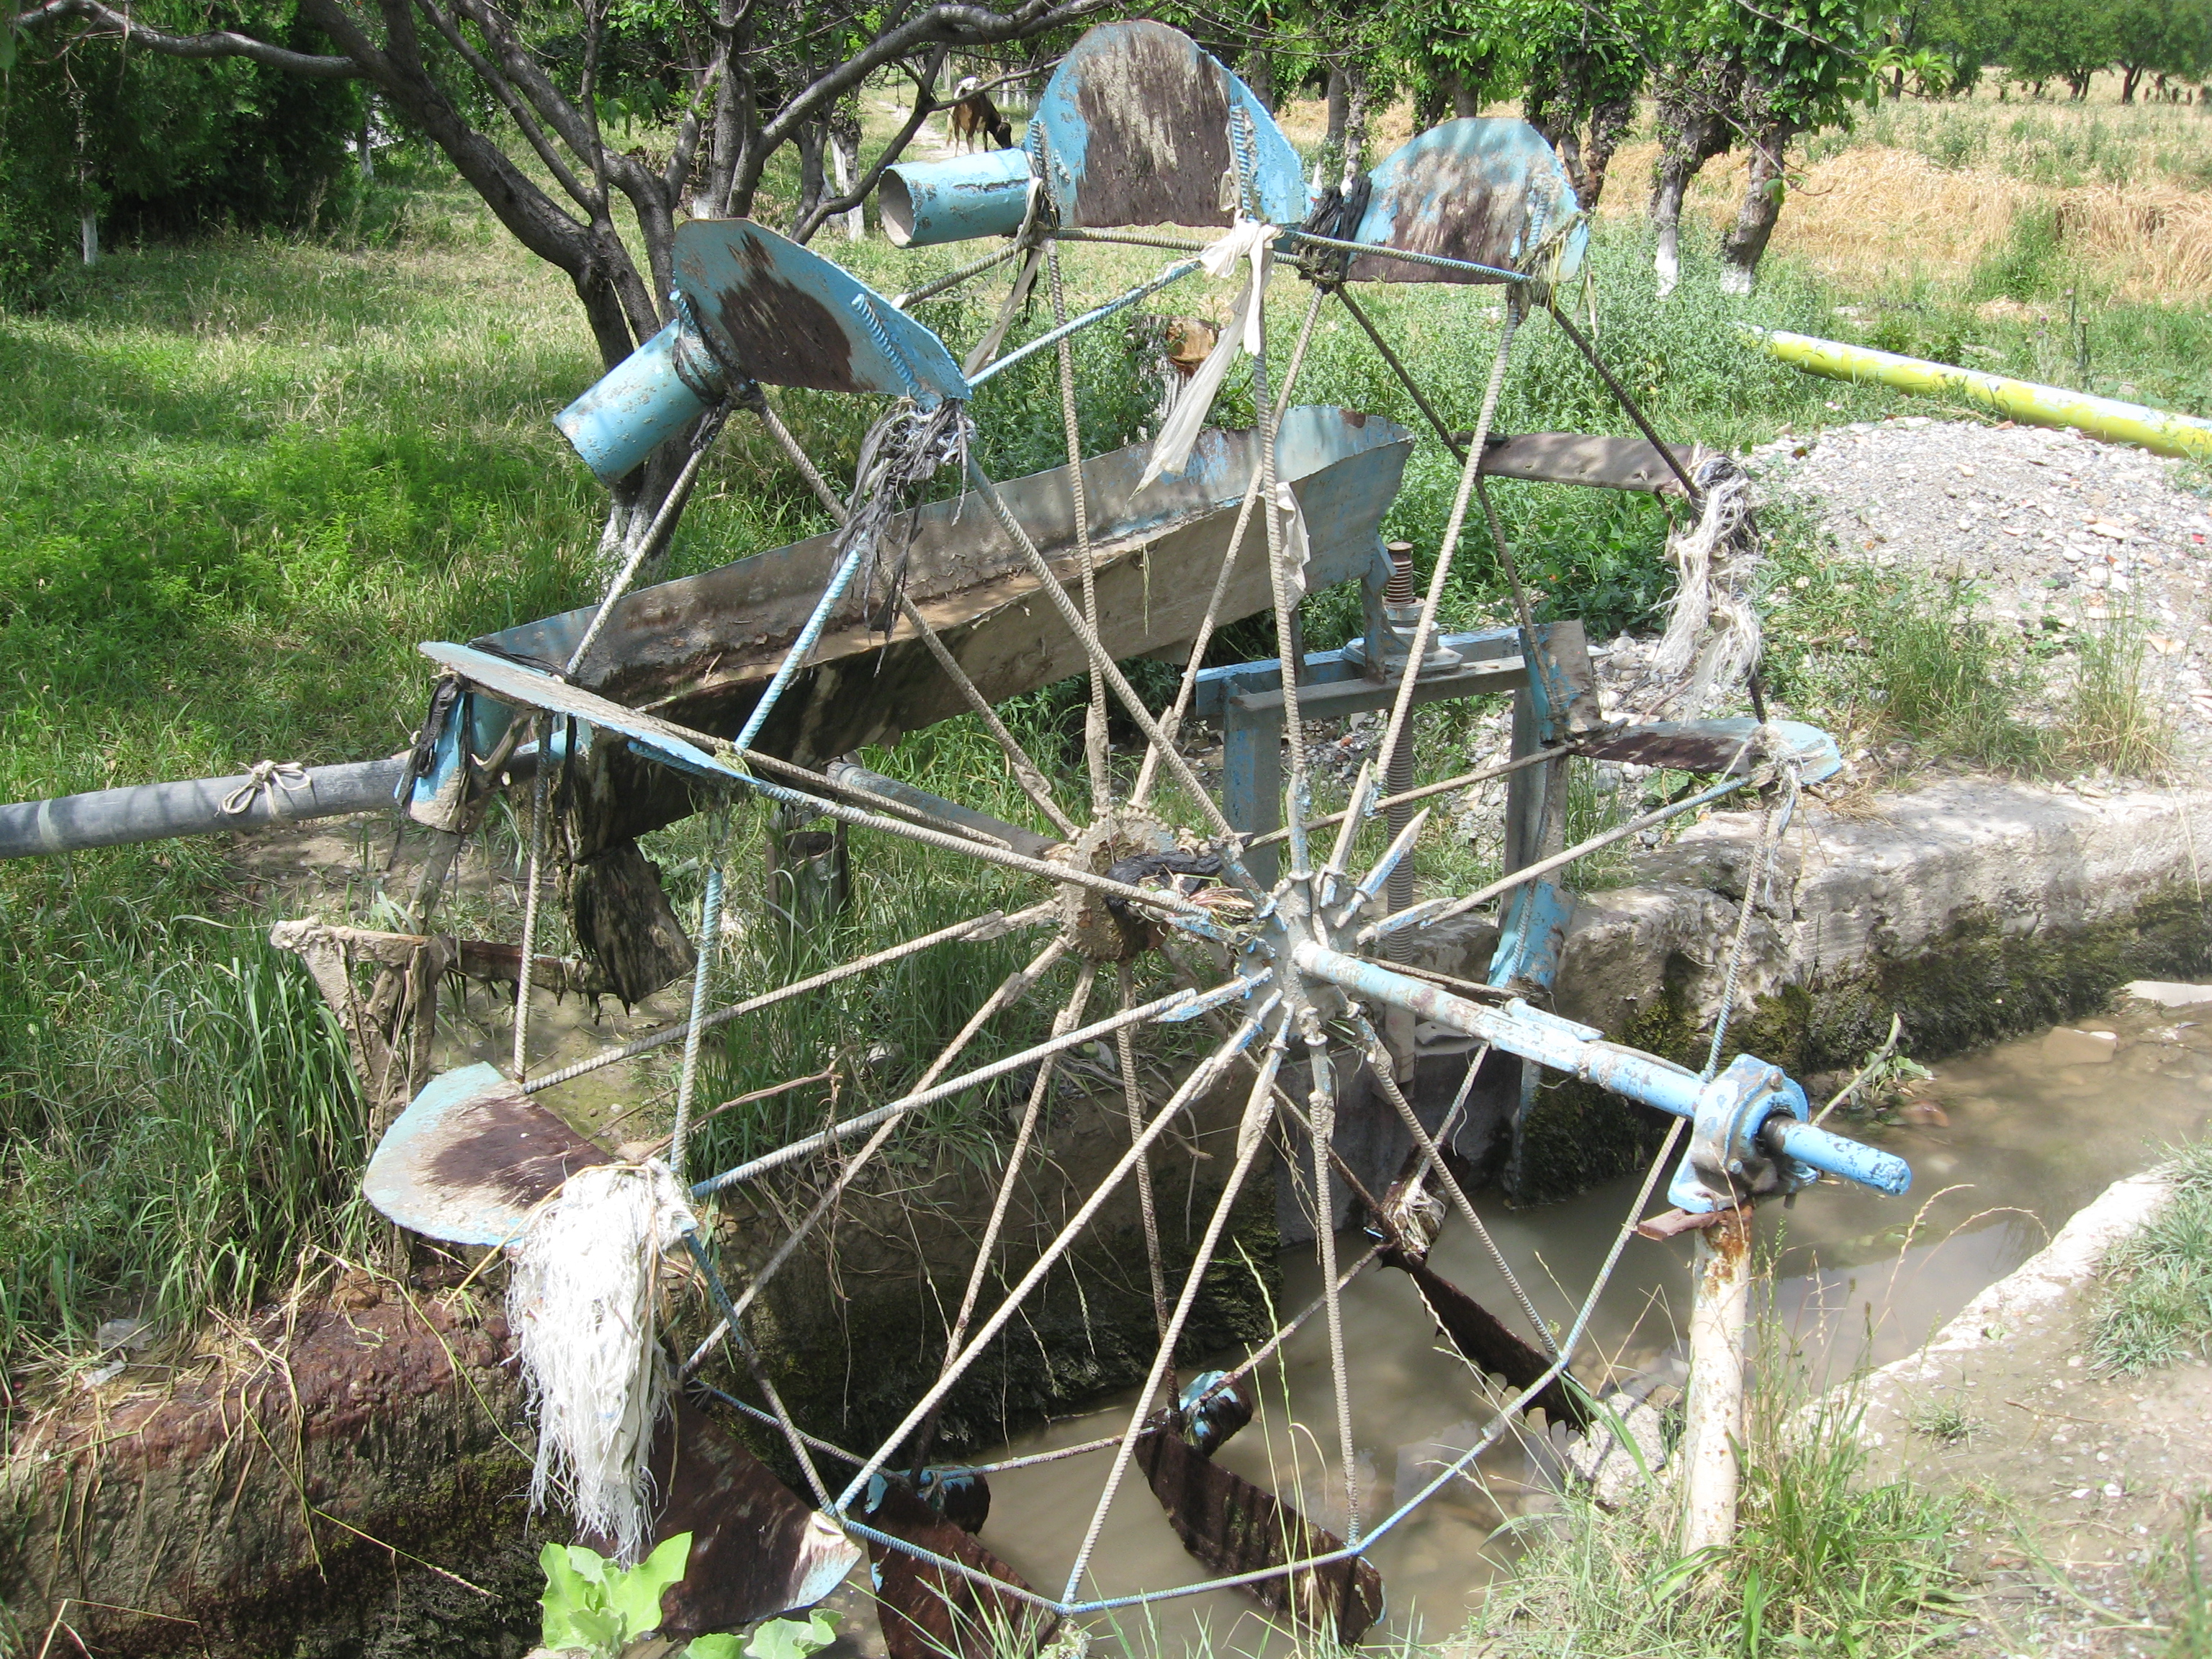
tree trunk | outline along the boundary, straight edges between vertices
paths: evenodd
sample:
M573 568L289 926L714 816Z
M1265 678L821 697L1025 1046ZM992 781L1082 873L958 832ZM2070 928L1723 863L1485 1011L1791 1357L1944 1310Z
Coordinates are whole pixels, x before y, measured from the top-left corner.
M823 154L826 123L809 120L799 125L796 139L799 164L799 193L798 204L792 221L791 232L795 236L823 198Z
M2123 64L2123 85L2120 101L2123 105L2131 105L2134 101L2136 90L2143 70L2141 66Z
M1243 64L1243 76L1257 100L1272 113L1277 112L1277 96L1275 85L1273 54L1267 51L1255 48L1245 54Z
M1601 102L1594 112L1591 122L1589 143L1584 158L1588 194L1581 201L1585 211L1595 212L1613 157L1629 131L1633 119L1634 98L1625 96Z
M1784 193L1784 150L1795 131L1787 124L1772 120L1759 128L1752 150L1746 191L1735 223L1723 241L1721 287L1727 293L1746 295L1751 292L1758 264L1765 252L1780 213Z
M1688 185L1705 162L1729 149L1731 130L1727 116L1741 100L1743 78L1741 66L1716 53L1693 62L1674 85L1660 88L1656 100L1662 153L1655 165L1654 190L1650 210L1657 240L1655 260L1660 298L1672 294L1679 281L1679 229L1683 203Z
M1371 77L1365 64L1355 64L1345 73L1347 84L1346 112L1342 137L1340 188L1348 192L1363 169L1368 125Z
M363 184L373 182L374 175L373 157L370 139L374 110L374 95L365 94L357 137L357 155L359 178Z
M860 125L856 112L842 106L830 125L830 143L836 194L841 197L849 194L860 173ZM864 240L866 233L864 205L855 205L842 216L846 240L855 242Z
M1317 171L1317 182L1326 184L1341 172L1349 100L1349 81L1341 66L1333 66L1328 72L1327 82L1327 126Z
M1451 89L1451 105L1455 118L1479 117L1481 111L1481 100L1476 92L1468 87L1463 79L1455 76Z

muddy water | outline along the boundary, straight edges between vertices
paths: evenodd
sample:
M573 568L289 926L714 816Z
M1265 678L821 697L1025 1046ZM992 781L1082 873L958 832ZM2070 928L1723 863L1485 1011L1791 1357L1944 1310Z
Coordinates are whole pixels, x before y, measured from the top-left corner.
M2130 1003L2131 1012L1944 1064L1920 1091L1917 1123L1851 1127L1913 1162L1913 1194L1892 1201L1827 1185L1762 1212L1761 1232L1777 1266L1765 1322L1802 1349L1815 1381L1900 1356L2045 1242L2050 1232L2108 1183L2154 1163L2159 1144L2203 1132L2212 1104L2212 1006L2160 1010ZM1459 1360L1439 1352L1424 1308L1403 1274L1371 1269L1346 1293L1344 1310L1360 1523L1369 1530L1479 1436L1485 1401ZM1506 1557L1499 1526L1551 1502L1532 1450L1509 1440L1373 1546L1370 1554L1389 1587L1389 1632L1433 1640L1456 1629ZM1220 1461L1340 1532L1346 1516L1326 1332L1316 1317L1262 1370L1262 1414L1218 1454ZM1632 1240L1596 1313L1578 1372L1593 1381L1613 1370L1681 1374L1678 1334L1686 1320L1688 1243L1654 1243ZM1108 1471L1108 1455L996 1474L985 1543L1048 1593L1060 1590ZM1600 1265L1635 1189L1628 1182L1556 1206L1518 1212L1484 1200L1486 1223L1544 1315L1564 1326ZM1181 1547L1133 1467L1110 1514L1085 1589L1107 1596L1171 1587L1206 1576ZM1283 1651L1256 1604L1236 1591L1135 1607L1094 1622L1133 1650L1181 1653L1203 1629L1218 1652ZM1513 1310L1512 1296L1462 1224L1449 1222L1431 1263L1501 1315ZM1025 1455L1119 1431L1131 1406L1062 1421L990 1454ZM1285 1259L1285 1305L1302 1307L1319 1286L1312 1261Z

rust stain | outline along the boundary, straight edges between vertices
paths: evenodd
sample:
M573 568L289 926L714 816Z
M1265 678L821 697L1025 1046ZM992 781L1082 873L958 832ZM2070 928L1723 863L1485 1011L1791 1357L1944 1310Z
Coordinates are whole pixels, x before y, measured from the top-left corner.
M1747 757L1744 738L1724 733L1691 732L1659 732L1633 729L1579 744L1577 750L1589 757L1690 772L1726 774Z
M1386 240L1388 246L1509 269L1515 264L1514 246L1527 223L1527 203L1522 191L1501 192L1485 181L1469 185L1468 159L1449 150L1434 149L1414 157L1392 185L1391 196L1401 206ZM1353 281L1466 282L1481 279L1414 262L1360 255L1351 259L1348 273ZM1420 204L1409 216L1407 204Z
M1134 1456L1187 1551L1208 1567L1223 1575L1250 1572L1343 1549L1343 1540L1307 1521L1298 1510L1206 1458L1164 1423L1156 1423L1139 1434ZM1290 1614L1308 1630L1333 1630L1338 1641L1351 1646L1383 1614L1383 1589L1379 1571L1361 1557L1260 1581L1244 1587L1266 1606Z
M653 1489L666 1496L654 1522L655 1542L689 1531L694 1538L686 1577L663 1595L664 1633L676 1638L732 1628L792 1609L808 1595L807 1582L837 1550L857 1555L754 1455L688 1399L678 1399L671 1418L656 1431L652 1462Z
M574 1131L556 1114L513 1089L477 1097L441 1125L441 1143L423 1170L426 1182L453 1199L470 1191L485 1192L514 1208L527 1210L555 1190L574 1171L611 1161L610 1155Z
M1089 58L1074 89L1076 109L1088 136L1072 216L1075 222L1095 228L1168 223L1195 227L1227 226L1232 216L1219 205L1219 181L1231 165L1228 88L1222 70L1181 34L1161 25L1133 24L1117 31L1111 48Z

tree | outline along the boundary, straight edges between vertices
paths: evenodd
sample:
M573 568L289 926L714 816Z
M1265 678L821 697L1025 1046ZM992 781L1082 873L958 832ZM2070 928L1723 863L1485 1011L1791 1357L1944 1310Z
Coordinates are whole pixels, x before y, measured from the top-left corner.
M1601 11L1574 0L1523 1L1521 32L1527 48L1524 115L1558 150L1584 210L1595 210L1611 159L1632 125L1635 102L1644 85L1657 21L1648 7L1633 0L1621 0Z
M2014 0L2005 15L2004 61L2014 78L2038 86L2053 80L2065 81L2075 100L2085 98L2094 75L2113 61L2117 54L2112 7L2095 0Z
M125 234L185 234L207 224L294 226L339 203L346 190L345 149L363 100L356 84L303 81L244 60L194 64L131 52L115 40L32 41L0 63L6 77L0 118L0 295L21 299L76 240L89 259L103 228ZM260 12L270 33L296 47L318 44L289 0Z
M2107 9L2112 56L2122 70L2121 103L2131 103L2145 74L2163 77L2200 78L2212 64L2212 0L2112 0Z
M811 144L818 179L821 139L840 101L881 71L905 70L915 85L910 112L889 147L841 197L817 197L793 228L802 238L866 196L935 106L933 88L950 52L983 52L1066 27L1103 9L1105 0L894 0L877 9L814 0L759 6L750 0L296 0L297 16L321 37L305 46L189 0L43 0L13 16L13 28L73 40L127 37L134 50L176 58L237 59L313 81L368 82L385 112L436 145L512 236L569 277L605 365L617 364L665 322L677 217L750 214L769 159L787 143ZM629 108L610 88L625 45L657 41L671 119L664 150L617 145L605 129ZM602 555L617 559L641 538L674 477L673 444L617 488ZM529 146L546 185L511 155L503 127ZM624 240L623 220L635 224L642 265Z
M1850 107L1870 96L1881 15L1878 0L1771 0L1758 7L1740 0L1670 0L1665 21L1665 70L1657 89L1662 140L1651 213L1660 232L1659 262L1662 288L1670 288L1682 192L1702 163L1741 141L1749 149L1748 180L1740 210L1722 246L1723 287L1747 293L1778 218L1787 190L1786 152L1790 143L1807 132L1848 122Z

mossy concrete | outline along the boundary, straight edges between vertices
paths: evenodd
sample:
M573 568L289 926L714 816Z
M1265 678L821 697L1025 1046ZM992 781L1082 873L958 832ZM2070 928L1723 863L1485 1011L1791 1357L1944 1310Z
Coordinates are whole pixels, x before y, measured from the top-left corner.
M2098 1009L2118 986L2136 978L2197 979L2212 969L2212 908L2200 872L2197 824L2212 829L2212 791L2146 789L2089 792L1958 777L1844 810L1808 799L1778 846L1747 932L1739 998L1720 1057L1751 1052L1800 1076L1856 1066L1884 1040L1894 1013L1906 1054L1935 1060ZM1759 812L1716 813L1638 864L1626 886L1583 896L1566 945L1555 1000L1556 1011L1683 1064L1701 1068L1707 1055L1759 834ZM1509 1190L1518 1201L1548 1201L1642 1167L1668 1127L1664 1117L1571 1080L1540 1090L1521 1127Z

